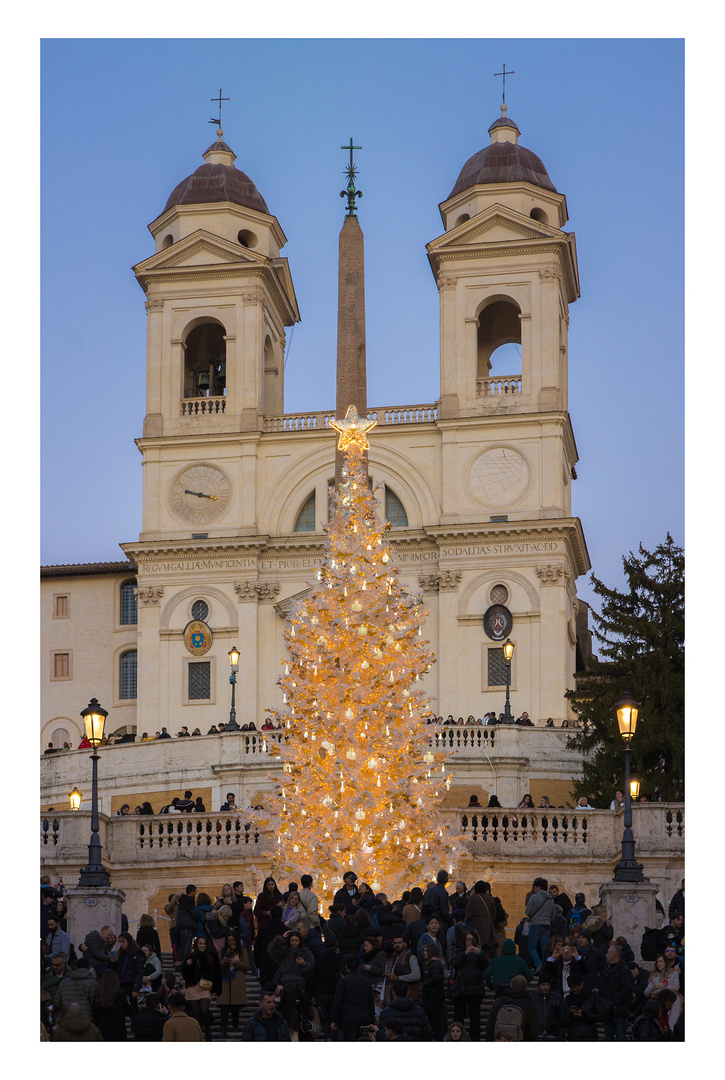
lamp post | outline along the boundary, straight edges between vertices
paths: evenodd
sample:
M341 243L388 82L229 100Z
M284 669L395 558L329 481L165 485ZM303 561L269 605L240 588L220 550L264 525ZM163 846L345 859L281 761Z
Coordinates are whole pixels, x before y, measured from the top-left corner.
M91 838L89 848L88 865L80 873L79 886L101 887L110 885L110 877L102 862L101 846L99 836L97 764L99 760L97 750L102 741L105 721L108 714L99 704L96 698L92 698L88 706L81 714L85 725L86 737L93 747L92 762Z
M515 646L508 638L503 647L504 657L507 665L506 672L506 696L504 714L505 722L509 722L512 718L510 703L511 662Z
M229 656L231 668L230 680L231 688L231 699L230 718L228 723L225 728L225 731L239 731L240 729L236 720L235 697L236 677L240 654L235 645L229 652Z
M625 777L624 792L625 798L624 829L622 843L622 856L614 871L614 882L643 882L643 866L635 860L635 844L632 828L632 792L630 784L630 745L636 729L639 703L626 691L624 695L615 707L620 731L625 744Z

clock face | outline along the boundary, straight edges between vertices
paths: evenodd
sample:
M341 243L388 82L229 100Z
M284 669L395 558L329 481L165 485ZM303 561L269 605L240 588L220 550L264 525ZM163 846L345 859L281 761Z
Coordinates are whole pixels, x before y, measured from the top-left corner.
M169 502L172 513L178 520L194 525L203 525L215 521L223 516L229 506L232 490L230 480L221 469L214 465L198 464L186 468L172 481L169 492Z

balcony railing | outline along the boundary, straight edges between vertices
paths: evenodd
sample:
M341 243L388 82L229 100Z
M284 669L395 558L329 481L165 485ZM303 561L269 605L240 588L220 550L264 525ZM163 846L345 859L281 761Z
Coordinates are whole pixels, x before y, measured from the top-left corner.
M438 415L438 403L405 406L382 406L368 409L367 415L369 419L375 419L380 426L385 426L429 423L435 421ZM291 413L273 417L265 417L264 426L265 432L298 432L308 430L322 430L328 428L331 420L335 418L335 411L322 411L324 412Z
M225 413L226 403L226 398L223 396L215 397L197 397L189 399L182 399L181 404L181 416L205 416L220 415Z
M477 395L480 397L499 397L509 395L520 395L522 392L522 375L514 375L512 376L499 376L495 377L491 376L477 379Z
M114 817L100 816L100 837L105 861L111 868L191 860L217 860L252 861L269 857L275 845L272 831L259 831L248 813L218 813ZM606 810L528 812L505 808L495 812L448 808L439 814L464 836L474 857L568 858L579 855L606 863L617 859L621 851L623 813ZM684 804L640 804L633 806L633 827L638 857L678 859L684 855ZM78 866L86 858L90 833L90 811L41 813L41 858L44 866Z

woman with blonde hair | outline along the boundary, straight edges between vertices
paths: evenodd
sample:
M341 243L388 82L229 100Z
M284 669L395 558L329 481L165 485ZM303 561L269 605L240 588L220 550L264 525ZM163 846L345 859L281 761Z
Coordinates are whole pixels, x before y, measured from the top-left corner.
M304 914L301 905L301 898L298 891L294 891L289 893L286 903L283 908L283 921L288 928L292 928Z
M659 991L665 989L673 991L676 993L679 991L679 969L668 969L666 959L664 955L660 955L655 959L654 967L644 991L645 998L656 998Z
M233 911L230 906L225 904L215 910L208 911L205 921L205 933L210 937L217 952L220 953L224 947L226 938L231 929L228 929L228 923Z

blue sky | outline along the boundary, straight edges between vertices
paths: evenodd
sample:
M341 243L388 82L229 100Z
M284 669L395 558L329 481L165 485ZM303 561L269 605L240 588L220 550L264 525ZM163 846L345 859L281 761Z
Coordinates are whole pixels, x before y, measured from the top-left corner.
M541 157L556 188L565 193L578 251L582 296L570 309L569 405L580 458L573 510L582 520L594 572L610 585L621 584L621 556L640 543L653 548L670 531L678 543L684 538L684 47L680 39L227 39L67 39L43 40L41 51L41 561L45 564L121 559L118 543L139 538L142 460L133 440L140 435L145 408L145 300L130 268L154 251L146 225L160 213L173 186L203 163L201 154L215 138L212 97L224 88L223 136L283 227L302 320L288 336L285 410L325 408L335 403L337 237L342 223L345 154L339 147L354 136L362 192L359 219L365 234L368 388L370 405L433 402L439 395L438 296L424 246L443 231L437 205L447 197L465 160L489 142L488 127L499 115L502 63L515 72L506 83L507 109L521 131L521 143ZM580 578L579 595L591 600L591 587Z

